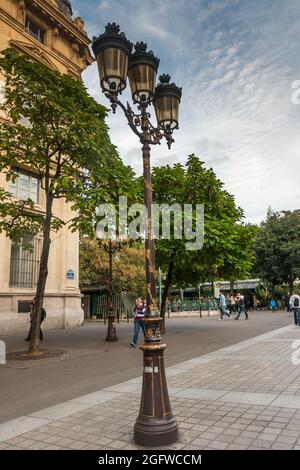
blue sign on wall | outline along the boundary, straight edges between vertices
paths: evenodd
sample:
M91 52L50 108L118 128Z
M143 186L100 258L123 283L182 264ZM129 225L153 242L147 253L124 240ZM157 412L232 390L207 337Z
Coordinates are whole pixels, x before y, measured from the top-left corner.
M70 280L74 280L75 278L75 274L73 270L68 270L66 274L67 279Z

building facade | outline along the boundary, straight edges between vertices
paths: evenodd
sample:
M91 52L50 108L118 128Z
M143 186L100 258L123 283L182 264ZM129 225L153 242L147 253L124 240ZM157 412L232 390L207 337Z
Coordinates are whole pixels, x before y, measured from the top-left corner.
M82 71L93 62L88 46L90 41L84 29L84 23L81 17L73 19L70 0L0 0L0 50L11 47L54 70L70 75L74 78L80 80ZM25 250L22 246L13 244L4 234L0 234L0 335L10 334L26 331L29 323L29 303L35 293L42 240L37 237L33 240L33 251ZM47 314L47 319L44 324L46 329L73 327L80 326L84 319L79 288L79 233L71 233L66 227L53 235L49 259L49 271L47 280L44 304ZM18 168L19 175L14 184L6 182L4 174L0 174L0 186L11 192L13 196L22 199L30 197L35 203L35 210L44 214L45 206L44 195L37 175L26 168ZM72 217L71 209L63 198L54 202L53 214L61 219L68 220ZM0 100L4 99L3 95L4 77L0 77Z

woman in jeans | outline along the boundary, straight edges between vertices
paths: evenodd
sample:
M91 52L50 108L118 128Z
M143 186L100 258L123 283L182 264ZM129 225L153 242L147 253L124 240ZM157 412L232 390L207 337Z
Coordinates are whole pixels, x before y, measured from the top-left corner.
M143 321L144 315L145 317L146 305L142 298L137 298L136 301L134 309L134 333L132 342L129 344L133 347L137 347L138 340L140 331L140 329L142 329L144 334L145 334L145 329Z

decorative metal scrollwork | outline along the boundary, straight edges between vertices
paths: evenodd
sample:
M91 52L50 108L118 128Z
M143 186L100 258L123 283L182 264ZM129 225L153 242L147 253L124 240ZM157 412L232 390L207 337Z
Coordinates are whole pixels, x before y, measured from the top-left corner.
M135 113L128 102L126 107L118 98L117 93L109 92L104 94L110 100L113 113L115 112L118 105L123 111L127 119L129 125L133 131L139 138L142 144L147 143L154 145L160 144L162 139L165 138L169 149L174 141L172 137L172 131L169 133L163 132L160 128L153 126L151 122L150 123L151 114L147 111L148 103L140 103L137 107L140 112L139 115Z

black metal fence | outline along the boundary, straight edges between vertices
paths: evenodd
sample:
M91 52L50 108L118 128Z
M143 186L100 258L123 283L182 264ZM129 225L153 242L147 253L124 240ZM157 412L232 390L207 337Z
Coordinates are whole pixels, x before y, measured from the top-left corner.
M166 307L166 314L168 317L170 313L175 312L181 313L182 312L197 312L201 315L202 310L206 310L210 311L218 309L218 302L214 299L210 299L194 300L186 299L182 301L176 301L169 303ZM129 321L129 319L133 317L133 312L135 297L134 295L113 295L113 301L114 313L118 322L123 321ZM91 312L90 305L90 301L89 296L85 296L86 309L86 317L88 317L106 321L108 313L108 298L106 293L104 293L96 296L96 305Z

